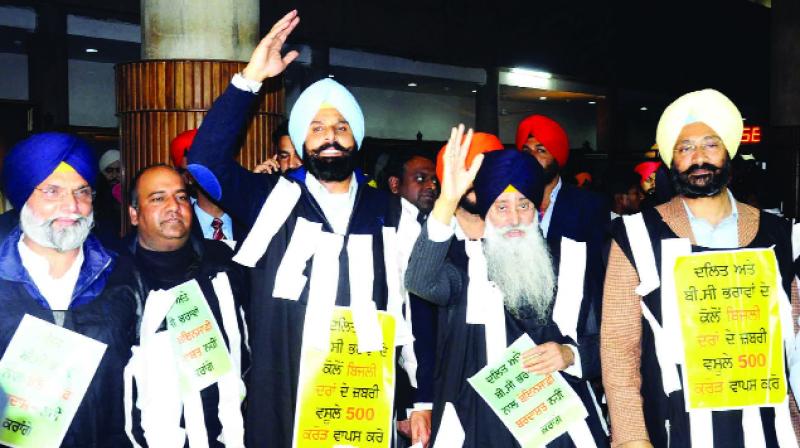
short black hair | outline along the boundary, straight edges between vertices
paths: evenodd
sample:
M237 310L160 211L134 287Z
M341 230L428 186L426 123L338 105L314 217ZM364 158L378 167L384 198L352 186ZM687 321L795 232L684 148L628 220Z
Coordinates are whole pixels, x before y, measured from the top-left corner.
M170 170L182 177L180 172L174 167L165 163L156 163L142 168L138 171L133 180L129 194L129 205L136 210L138 210L139 203L138 190L138 185L141 177L148 171L157 168L165 168Z
M411 160L416 157L430 160L435 163L431 158L417 151L409 150L398 150L392 154L390 160L385 170L386 181L388 182L389 177L397 177L402 183L402 180L405 175L406 164Z
M641 179L639 175L631 169L620 169L609 172L609 178L606 184L606 193L613 199L614 195L619 194L627 194L632 187L641 188Z
M275 129L272 133L272 140L275 145L277 145L281 137L285 136L289 136L288 125L288 120L284 119Z

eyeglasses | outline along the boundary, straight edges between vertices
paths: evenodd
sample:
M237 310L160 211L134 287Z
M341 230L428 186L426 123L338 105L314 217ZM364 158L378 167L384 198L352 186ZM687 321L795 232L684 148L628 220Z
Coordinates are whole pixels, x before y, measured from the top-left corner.
M716 154L724 148L724 144L720 138L716 136L709 136L703 138L701 143L694 142L694 143L687 140L676 145L674 152L683 155L692 155L698 148L702 149L705 154Z
M54 202L61 201L65 198L68 193L71 193L77 202L89 203L92 202L95 197L95 193L90 186L86 186L73 190L66 189L58 186L51 185L41 188L34 188L42 193L45 200Z

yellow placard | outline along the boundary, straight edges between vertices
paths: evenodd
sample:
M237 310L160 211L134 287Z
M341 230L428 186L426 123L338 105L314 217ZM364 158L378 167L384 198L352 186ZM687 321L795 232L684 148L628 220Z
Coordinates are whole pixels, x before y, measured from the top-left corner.
M391 440L395 371L395 354L394 345L395 323L394 318L385 312L377 312L384 340L382 351L360 353L351 311L346 308L336 307L331 321L330 346L328 351L319 350L305 343L302 350L293 446L305 448L328 448L336 446L349 446L363 448L388 448Z
M725 409L780 404L786 397L786 383L779 306L779 291L777 263L774 252L770 249L697 253L677 258L674 273L679 314L685 352L684 391L688 409Z

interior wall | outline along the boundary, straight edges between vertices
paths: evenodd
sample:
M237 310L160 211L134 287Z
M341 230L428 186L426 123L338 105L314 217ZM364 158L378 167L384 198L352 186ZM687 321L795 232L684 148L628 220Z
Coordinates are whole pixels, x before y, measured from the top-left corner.
M118 121L115 115L115 82L114 63L102 63L79 60L69 60L69 113L70 125L79 126L117 127Z
M27 55L12 53L0 53L0 85L0 99L13 100L29 100L28 91L28 60Z

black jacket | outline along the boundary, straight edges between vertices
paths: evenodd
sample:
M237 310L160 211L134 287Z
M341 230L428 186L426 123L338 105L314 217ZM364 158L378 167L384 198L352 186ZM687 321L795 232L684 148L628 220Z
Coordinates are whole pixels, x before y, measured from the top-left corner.
M230 347L229 330L224 327L219 301L213 288L211 280L222 272L227 274L233 294L235 308L245 307L249 300L246 274L241 266L231 261L232 251L224 242L192 237L182 249L168 257L142 249L135 238L130 248L149 290L168 289L193 279L197 281L221 330L226 346ZM218 417L219 391L216 383L201 391L209 447L224 447L217 439L223 429ZM249 364L245 343L243 323L237 311L237 330L241 336L242 370L244 372ZM147 446L139 422L140 413L134 409L133 415L134 427L133 434L140 446ZM167 331L165 325L158 331Z
M245 426L247 446L291 447L293 431L300 358L309 287L308 280L298 300L286 300L273 296L277 271L292 238L297 221L301 218L314 223L321 223L323 232L333 232L319 205L305 186L306 171L302 168L288 173L286 178L300 187L300 198L272 239L265 253L250 272L252 301L248 318L251 346L251 367L248 378L248 409ZM250 112L258 100L258 96L230 86L215 102L199 130L189 154L189 171L214 200L218 201L226 211L249 228L253 225L264 203L281 178L277 175L254 174L240 166L234 159L250 118ZM373 268L373 299L378 309L386 309L387 291L383 256L382 229L385 224L388 200L387 194L367 186L364 178L357 171L358 188L344 243L345 248L351 234L372 236ZM349 262L347 251L342 249L339 259L339 278L336 297L336 305L350 305ZM310 279L313 261L308 259L303 274Z

